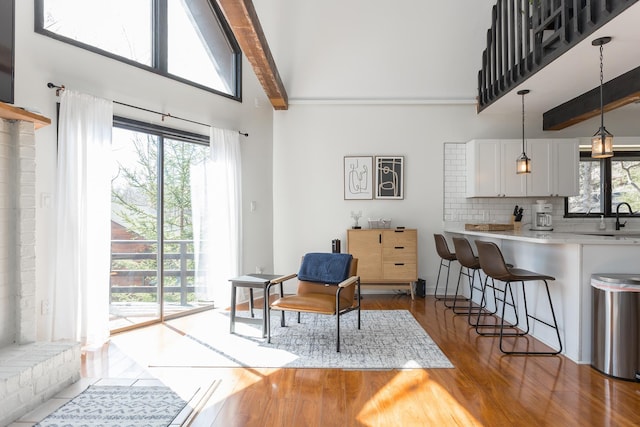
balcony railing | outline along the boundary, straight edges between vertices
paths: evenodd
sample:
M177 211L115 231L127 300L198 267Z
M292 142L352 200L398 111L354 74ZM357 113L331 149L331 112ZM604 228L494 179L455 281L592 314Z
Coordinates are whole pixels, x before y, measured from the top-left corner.
M110 298L115 294L149 294L157 297L159 290L158 286L157 251L157 240L112 240ZM195 291L194 281L195 271L189 267L193 264L194 256L192 251L193 241L189 240L164 240L165 248L177 247L177 251L169 253L165 252L162 261L164 268L163 274L165 282L164 293L180 293L180 305L187 305L189 294ZM122 266L127 265L145 264L144 261L149 261L145 268L127 268ZM115 253L114 249L121 250L128 247L132 249L129 251Z
M503 95L567 51L572 47L630 6L638 0L498 0L492 9L491 27L487 32L487 46L482 55L482 67L478 74L478 112L489 106Z

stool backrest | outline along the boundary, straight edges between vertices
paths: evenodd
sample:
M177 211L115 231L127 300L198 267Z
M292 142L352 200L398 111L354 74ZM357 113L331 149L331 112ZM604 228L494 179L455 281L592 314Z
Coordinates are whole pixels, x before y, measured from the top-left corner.
M455 252L458 262L463 266L467 268L477 269L480 268L479 259L475 255L472 248L470 243L466 238L458 237L453 237L452 239L454 244Z
M495 243L483 241L475 241L478 252L478 256L481 267L485 274L495 279L502 280L510 277L511 274L505 262L500 249Z
M456 253L451 253L447 244L445 237L441 234L434 234L435 243L436 247L436 251L441 258L447 260L456 260Z

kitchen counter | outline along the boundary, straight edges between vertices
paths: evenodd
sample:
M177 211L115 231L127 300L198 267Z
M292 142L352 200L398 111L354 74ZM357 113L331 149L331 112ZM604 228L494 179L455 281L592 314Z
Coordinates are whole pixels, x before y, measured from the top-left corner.
M449 237L457 235L465 237L474 244L475 240L493 241L500 247L506 262L525 269L554 276L556 280L549 283L550 290L560 329L564 349L562 354L579 363L591 363L591 323L592 319L591 296L591 274L640 274L640 231L628 230L602 230L540 231L521 230L511 231L477 231L465 230L462 224L446 224L445 235ZM529 307L534 307L539 318L548 319L551 315L544 307L543 298L538 305L536 299L544 297L534 283L527 284ZM531 334L545 343L553 343L553 332L544 325L538 324L532 327Z
M526 229L507 231L477 231L465 230L463 225L447 225L444 231L446 232L463 234L473 236L504 239L535 243L558 244L595 244L633 245L640 244L640 230L585 230L563 231L534 231Z

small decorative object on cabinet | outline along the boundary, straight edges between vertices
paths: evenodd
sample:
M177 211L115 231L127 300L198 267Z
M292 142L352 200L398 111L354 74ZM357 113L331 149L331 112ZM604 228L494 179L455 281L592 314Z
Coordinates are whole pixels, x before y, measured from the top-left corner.
M354 219L354 224L352 228L355 229L359 229L362 227L360 226L359 225L359 219L362 215L362 211L351 211L351 218Z
M414 284L417 280L417 229L395 229L347 229L347 253L352 254L354 258L358 258L358 272L363 288L377 288L406 289L410 291L412 299L414 299Z

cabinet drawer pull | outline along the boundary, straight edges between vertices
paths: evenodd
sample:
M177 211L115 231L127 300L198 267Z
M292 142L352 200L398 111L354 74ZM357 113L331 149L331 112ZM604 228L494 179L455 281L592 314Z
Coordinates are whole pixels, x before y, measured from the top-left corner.
M396 246L393 248L398 249L403 249L406 247L402 246Z
M403 266L406 264L402 263L396 263L393 265L398 266Z

